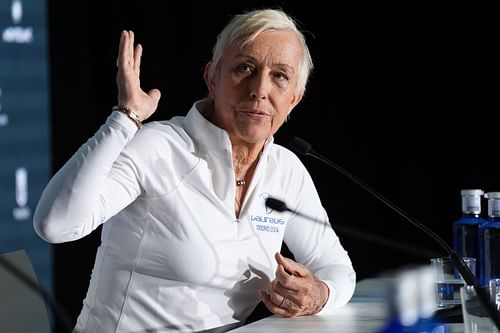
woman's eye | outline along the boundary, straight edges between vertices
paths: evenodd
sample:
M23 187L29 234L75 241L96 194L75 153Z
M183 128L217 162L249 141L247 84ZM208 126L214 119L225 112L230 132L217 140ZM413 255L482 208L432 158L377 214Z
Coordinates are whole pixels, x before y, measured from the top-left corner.
M241 64L238 66L238 70L241 72L251 72L252 70L251 66L247 64Z
M282 73L279 73L275 74L275 77L280 80L288 81L288 76L286 74Z

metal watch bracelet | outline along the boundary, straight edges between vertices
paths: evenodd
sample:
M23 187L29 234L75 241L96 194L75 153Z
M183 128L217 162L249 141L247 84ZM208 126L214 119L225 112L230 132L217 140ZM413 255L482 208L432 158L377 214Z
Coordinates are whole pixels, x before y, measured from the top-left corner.
M132 120L137 126L140 129L143 125L137 113L130 108L124 105L117 105L119 106L115 106L111 109L114 111L118 111L123 113L128 116L128 118Z

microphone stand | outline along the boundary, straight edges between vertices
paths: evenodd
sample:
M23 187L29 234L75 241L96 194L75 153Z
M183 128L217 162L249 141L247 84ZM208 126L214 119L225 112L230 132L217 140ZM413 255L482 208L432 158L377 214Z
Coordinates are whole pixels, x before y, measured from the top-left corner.
M496 327L500 330L500 317L491 301L488 293L479 283L472 272L459 255L441 238L434 232L426 226L400 208L368 185L359 179L351 173L325 157L313 151L310 144L301 139L296 137L291 141L290 146L293 150L300 154L313 157L325 163L339 172L361 187L412 224L424 232L437 242L446 252L450 257L453 264L468 285L473 285L480 301L485 308L489 316L493 321ZM284 207L289 210L284 203Z

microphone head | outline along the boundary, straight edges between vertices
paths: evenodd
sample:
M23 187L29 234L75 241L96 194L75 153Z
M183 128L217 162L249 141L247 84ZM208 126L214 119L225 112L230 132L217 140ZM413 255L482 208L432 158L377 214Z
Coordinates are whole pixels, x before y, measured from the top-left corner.
M289 210L285 203L283 201L270 197L268 197L265 201L265 203L266 207L270 208L276 211L281 212L287 211Z
M292 150L298 154L303 155L307 154L312 151L312 146L307 142L300 138L296 137L295 137L290 141L289 146Z

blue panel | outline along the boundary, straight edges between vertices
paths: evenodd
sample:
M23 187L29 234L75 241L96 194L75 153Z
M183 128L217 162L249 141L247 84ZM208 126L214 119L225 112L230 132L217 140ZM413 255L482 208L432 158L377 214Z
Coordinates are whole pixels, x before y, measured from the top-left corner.
M49 75L46 0L8 0L0 2L0 220L0 253L25 249L32 262L40 282L47 291L52 292L52 247L40 239L33 231L32 218L36 204L50 176L50 144Z

